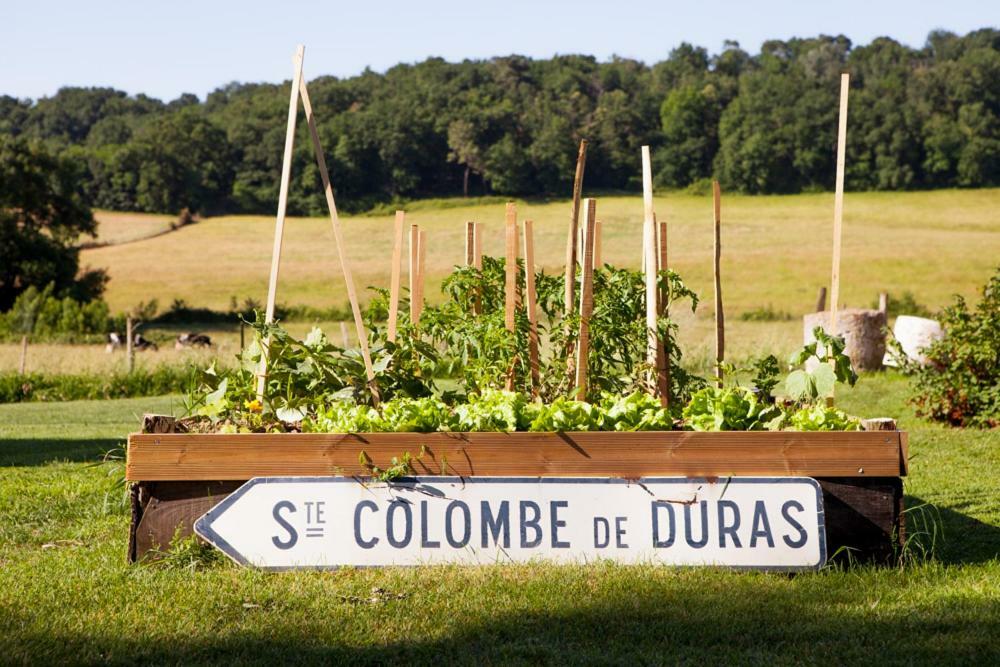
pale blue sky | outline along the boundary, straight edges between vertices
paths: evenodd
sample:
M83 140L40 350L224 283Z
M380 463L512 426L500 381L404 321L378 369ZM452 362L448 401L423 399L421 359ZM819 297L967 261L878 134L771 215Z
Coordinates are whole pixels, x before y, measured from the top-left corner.
M240 2L204 0L115 1L105 0L0 0L0 94L34 98L52 94L62 85L104 85L169 100L186 91L203 96L228 81L281 81L290 77L290 59L297 42L306 44L305 72L310 79L323 74L350 76L369 66L379 72L398 62L415 62L432 55L454 60L518 53L542 58L558 53L587 53L605 59L614 54L654 63L684 40L718 52L725 39L736 39L747 51L756 52L764 39L844 33L857 45L885 34L912 46L922 46L930 29L942 28L959 33L1000 25L1000 0L840 0L674 1L609 0L545 1L414 0L406 2L244 0Z

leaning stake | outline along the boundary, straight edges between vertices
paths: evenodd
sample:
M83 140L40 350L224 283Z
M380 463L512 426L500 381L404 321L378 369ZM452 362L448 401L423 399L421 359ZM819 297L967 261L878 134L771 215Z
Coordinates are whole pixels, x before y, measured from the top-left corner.
M516 216L516 205L512 202L508 202L506 206L505 230L506 234L505 277L505 327L509 332L514 333L516 329L517 287L517 266L518 246ZM507 389L513 390L515 381L515 369L517 361L515 358L508 372L507 383Z
M577 242L581 200L588 142L584 139L580 141L573 188L571 213L567 237L564 297L564 318L571 317L576 306L575 299L576 266L577 262ZM567 324L565 335L567 340L566 353L568 378L569 382L574 382L574 356L570 329Z
M321 179L330 216L332 227L353 316L360 349L365 366L367 379L373 398L373 402L377 405L380 399L370 354L366 330L362 317L337 211L324 154L322 148L305 81L300 77L299 88L310 134L314 148Z
M533 224L531 220L525 220L523 224L524 250L525 302L529 327L529 360L533 398L538 396L540 383L539 362L539 343L537 319L537 301L535 287L533 229Z
M279 197L272 253L265 318L265 323L273 323L276 298L276 292L283 238L283 231L285 219L297 114L298 92L301 79L304 54L304 45L298 45L293 60L293 74L287 122L281 177L279 188ZM263 342L257 381L257 399L263 403L266 384L267 361L269 338Z
M844 185L844 177L846 157L846 139L849 84L850 78L847 72L841 74L840 102L838 128L834 213L834 229L830 305L830 335L837 335L837 319L840 285L840 271ZM827 400L828 405L833 406L833 393Z
M660 343L658 333L659 306L658 301L657 241L656 224L653 207L653 192L649 146L641 146L644 215L643 236L645 284L646 297L647 363L651 369L651 383L656 387L655 392L664 406L668 405L666 383L665 364L669 349L660 354Z

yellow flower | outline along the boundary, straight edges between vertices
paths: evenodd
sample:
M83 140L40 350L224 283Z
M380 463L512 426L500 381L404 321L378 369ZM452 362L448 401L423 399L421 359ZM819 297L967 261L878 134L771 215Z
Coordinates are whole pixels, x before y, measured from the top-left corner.
M258 413L262 411L262 405L260 401L256 399L250 401L245 401L245 407L251 412Z

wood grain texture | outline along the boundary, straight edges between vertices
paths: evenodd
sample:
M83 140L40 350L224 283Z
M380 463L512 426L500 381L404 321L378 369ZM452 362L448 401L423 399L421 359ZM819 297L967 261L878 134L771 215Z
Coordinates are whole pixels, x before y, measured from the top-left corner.
M715 373L719 387L723 387L723 374L722 365L724 361L725 347L725 328L721 281L721 189L718 181L713 181L713 216L714 238L714 302L716 337L715 345L716 361Z
M528 341L532 396L537 397L540 385L539 362L539 344L535 274L533 222L526 219L523 224L524 267L525 281L525 304L529 327L529 337Z
M567 236L566 259L564 291L564 312L571 313L575 307L575 290L577 255L577 241L583 181L585 169L588 142L582 139L579 145L572 196L572 205Z
M650 384L654 386L656 395L665 408L669 405L669 384L666 370L670 356L662 351L658 331L658 320L660 316L660 297L658 283L659 250L657 240L657 223L653 207L653 190L650 151L648 146L642 146L641 151L644 219L643 226L643 261L645 280L647 345L646 359L652 373Z
M387 340L395 341L397 329L399 296L401 287L401 273L402 251L403 232L405 224L405 211L399 210L395 213L390 287L390 297L387 328Z
M840 273L844 187L848 102L850 75L845 72L841 77L836 166L834 210L833 251L830 298L830 332L835 332L839 304L840 282Z
M517 304L517 267L518 245L517 234L516 205L509 201L506 205L505 218L505 325L507 330L513 332L515 328L515 319Z
M636 477L658 475L698 476L771 475L854 477L894 477L902 475L901 432L736 432L706 433L676 432L474 433L262 434L132 434L128 442L126 478L133 481L182 480L243 480L258 476L301 475L366 475L369 471L358 463L362 450L378 466L386 467L391 459L408 451L416 458L423 446L425 454L414 466L418 474Z
M482 223L474 222L473 261L473 267L481 272L482 269L482 259L483 253L482 249L483 233ZM473 307L474 314L479 315L482 311L482 294L477 290Z
M575 384L577 400L585 400L588 386L588 362L590 334L589 323L593 308L593 289L594 259L593 255L594 247L593 242L596 219L596 203L594 199L588 198L583 201L584 215L584 244L582 250L582 259L580 301L580 321L576 352L575 379Z

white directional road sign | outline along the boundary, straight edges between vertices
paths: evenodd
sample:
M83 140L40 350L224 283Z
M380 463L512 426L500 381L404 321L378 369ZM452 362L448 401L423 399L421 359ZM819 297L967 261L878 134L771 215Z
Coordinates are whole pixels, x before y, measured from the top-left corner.
M822 494L817 482L809 478L646 478L637 481L607 478L443 477L413 477L388 483L341 477L253 478L195 522L197 533L241 564L273 569L466 563L522 562L534 559L574 562L608 559L625 563L656 563L681 566L704 565L776 570L814 569L825 563L826 551Z

